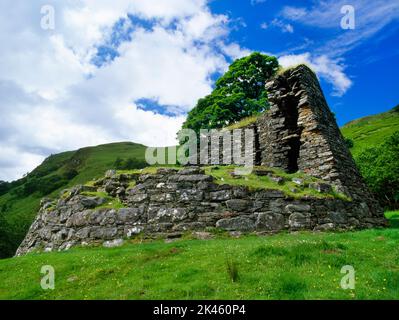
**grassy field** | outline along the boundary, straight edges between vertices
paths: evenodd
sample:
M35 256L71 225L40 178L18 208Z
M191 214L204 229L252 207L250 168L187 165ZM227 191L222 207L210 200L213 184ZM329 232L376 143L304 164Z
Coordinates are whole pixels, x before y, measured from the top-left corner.
M355 158L366 148L377 146L383 142L395 132L399 130L399 108L394 108L393 110L383 113L358 119L350 122L341 128L342 133L345 137L353 140L354 144L353 148L351 148L351 153Z
M68 252L32 254L23 257L0 260L0 299L399 299L399 229L392 227L388 229L341 233L319 233L303 232L290 234L286 233L269 236L257 236L249 235L236 239L226 234L218 234L214 240L195 240L188 237L171 243L160 241L147 242L137 239L117 248L106 249L101 247L72 249ZM55 290L43 290L40 285L41 275L40 270L43 265L52 265L55 271ZM354 267L356 279L354 290L343 290L340 285L342 276L341 269L346 264ZM394 220L399 217L399 212L392 212L388 214Z

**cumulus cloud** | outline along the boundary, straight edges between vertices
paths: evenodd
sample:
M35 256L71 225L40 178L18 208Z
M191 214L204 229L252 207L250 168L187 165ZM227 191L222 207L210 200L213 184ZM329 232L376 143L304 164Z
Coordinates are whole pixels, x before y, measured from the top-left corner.
M284 55L279 57L279 63L284 67L288 67L297 65L302 63L306 64L314 70L317 74L328 82L332 84L334 89L333 94L337 96L342 96L352 85L352 80L345 74L344 70L344 66L339 63L339 61L335 61L325 55L318 56L312 57L310 53L306 51L306 53L295 55Z
M224 72L228 65L228 59L244 55L248 52L237 44L226 41L229 29L227 16L211 14L205 0L121 0L112 2L104 0L88 0L46 1L55 8L56 30L41 30L40 25L40 3L33 2L4 0L0 5L0 39L4 45L0 54L0 105L2 116L0 127L0 179L12 180L31 170L50 154L96 144L128 140L149 145L171 145L175 143L176 132L184 120L183 114L193 107L197 99L212 91L212 74ZM99 55L99 47L113 38L113 28L118 21L132 17L146 21L151 25L130 25L125 29L130 35L113 48L118 54L99 67L92 60ZM138 108L136 102L142 98L150 99L165 107L169 113L158 113Z

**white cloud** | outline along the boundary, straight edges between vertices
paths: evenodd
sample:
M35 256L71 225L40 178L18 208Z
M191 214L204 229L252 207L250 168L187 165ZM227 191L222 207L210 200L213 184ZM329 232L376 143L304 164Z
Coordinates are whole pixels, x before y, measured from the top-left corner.
M372 1L354 0L349 3L345 0L329 0L315 3L315 5L309 8L288 6L283 8L281 15L285 19L313 27L329 29L335 32L332 38L327 40L318 50L319 54L325 54L331 57L333 56L338 57L348 52L361 44L368 39L382 30L389 24L399 19L399 1L376 0ZM355 30L343 30L341 27L341 19L345 16L341 12L341 7L349 4L355 8Z
M288 7L284 7L282 11L282 15L286 18L293 20L300 20L307 15L307 10L304 8L299 7L294 7L286 6Z
M223 53L232 58L233 59L238 59L246 56L250 54L251 54L252 51L248 49L242 47L235 43L232 43L226 44L222 42L220 42L219 45Z
M8 0L0 3L0 39L4 45L0 53L0 105L2 116L0 127L0 179L14 179L31 170L48 154L97 144L128 140L149 145L170 145L175 143L175 134L184 120L183 116L170 116L138 109L134 102L142 98L153 99L161 105L169 105L174 111L185 112L195 105L196 100L212 90L211 74L225 71L228 65L224 55L236 58L249 52L234 43L226 42L228 31L228 18L223 15L215 15L210 12L204 0L121 0L117 1L89 0L46 1L55 6L56 18L56 28L53 32L40 29L40 3ZM97 69L91 62L99 45L111 37L112 25L129 14L152 22L152 29L135 28L131 35L131 41L126 41L118 49L119 57Z
M251 5L253 6L259 4L265 3L267 0L251 0Z
M0 162L0 166L2 171L0 180L11 180L17 177L21 177L29 171L31 170L32 166L37 166L43 161L43 157L30 152L26 152L16 147L8 145L0 144L1 155Z
M341 96L352 86L352 82L344 72L344 66L337 61L332 60L325 55L313 57L309 52L297 55L286 55L279 57L279 63L284 67L288 67L297 65L302 63L306 64L314 70L319 76L323 78L328 82L332 84L334 89L333 95Z
M290 24L278 19L275 19L271 21L270 25L278 28L284 33L293 33L294 31L294 27Z

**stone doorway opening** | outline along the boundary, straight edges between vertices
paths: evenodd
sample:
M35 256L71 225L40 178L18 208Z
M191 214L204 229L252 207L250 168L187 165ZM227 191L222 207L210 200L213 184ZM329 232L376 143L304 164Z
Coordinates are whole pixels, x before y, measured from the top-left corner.
M298 116L299 118L298 110L299 98L292 95L287 95L280 105L285 120L284 123L285 128L289 134L283 139L286 141L286 145L289 147L287 153L287 173L294 173L298 171L298 161L300 153L300 146L301 130L298 126Z

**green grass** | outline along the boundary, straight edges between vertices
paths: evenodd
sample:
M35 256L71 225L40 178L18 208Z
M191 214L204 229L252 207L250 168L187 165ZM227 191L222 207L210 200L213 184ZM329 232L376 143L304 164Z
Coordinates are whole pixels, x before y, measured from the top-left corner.
M389 211L385 213L386 218L389 219L399 219L399 211Z
M255 167L254 170L262 169L273 172L274 176L282 177L284 180L283 184L279 184L274 181L268 176L258 176L253 173L237 177L231 176L234 172L235 166L211 166L205 168L206 174L213 176L218 184L225 184L239 186L246 186L252 189L268 189L279 190L288 196L296 198L301 198L305 196L310 196L318 198L330 198L334 197L346 200L351 200L344 195L334 191L329 194L324 194L320 193L315 190L308 187L300 187L291 180L294 178L298 178L302 179L305 185L314 182L324 182L316 178L308 176L303 173L299 172L293 174L289 174L277 169L262 167ZM294 187L298 191L296 192L291 191Z
M385 212L385 217L389 220L392 227L399 228L399 211L387 211L389 212Z
M129 243L119 248L106 249L101 247L85 248L74 248L67 252L31 254L23 257L0 260L0 299L399 299L399 229L392 228L383 230L372 230L344 233L318 233L304 232L292 234L284 233L267 237L247 236L237 239L222 237L206 241L183 239L169 244L162 241ZM356 290L344 290L340 288L341 268L346 265L354 266L356 274ZM42 265L52 265L55 270L55 290L42 290L40 286Z
M289 70L293 70L299 67L300 66L305 66L309 68L313 73L315 73L313 69L310 64L306 63L300 63L298 64L292 65L288 67L281 67L280 65L278 72L277 70L277 75L281 75L288 71Z
M117 174L156 174L158 169L163 169L161 168L170 169L180 170L184 169L184 167L176 165L163 165L159 166L155 165L153 166L147 167L142 169L124 170L117 170Z
M110 196L105 192L83 192L82 195L84 196L93 197L97 197L105 199L105 203L95 208L98 209L104 209L102 208L111 209L118 209L125 208L125 205L118 199L120 198L115 198Z
M253 173L248 175L238 176L233 177L234 170L238 168L237 166L231 165L229 166L210 166L204 167L206 174L214 177L217 184L226 184L236 186L245 186L251 189L264 189L279 190L288 196L296 198L301 198L305 196L310 196L318 198L338 198L349 201L350 199L344 195L333 190L331 193L320 193L315 190L308 187L300 187L291 180L294 178L299 178L303 180L305 185L314 182L323 182L322 180L306 175L302 172L298 172L293 174L289 174L279 169L262 167L259 166L252 169L257 170L267 170L272 172L274 176L285 178L283 184L279 184L267 176L259 176ZM159 168L172 168L178 170L182 169L185 167L173 166L166 167L162 166L153 166L148 168L133 170L120 170L116 172L119 174L155 174ZM297 191L295 192L291 191L294 187Z
M247 117L245 118L225 128L225 129L229 130L233 130L242 128L254 123L255 123L259 116L260 115L253 115L255 116Z
M341 130L345 138L351 138L354 142L354 146L351 150L352 155L356 158L364 149L380 145L382 143L395 132L399 130L399 111L392 110L387 112L371 116L366 117L350 122L342 127Z

